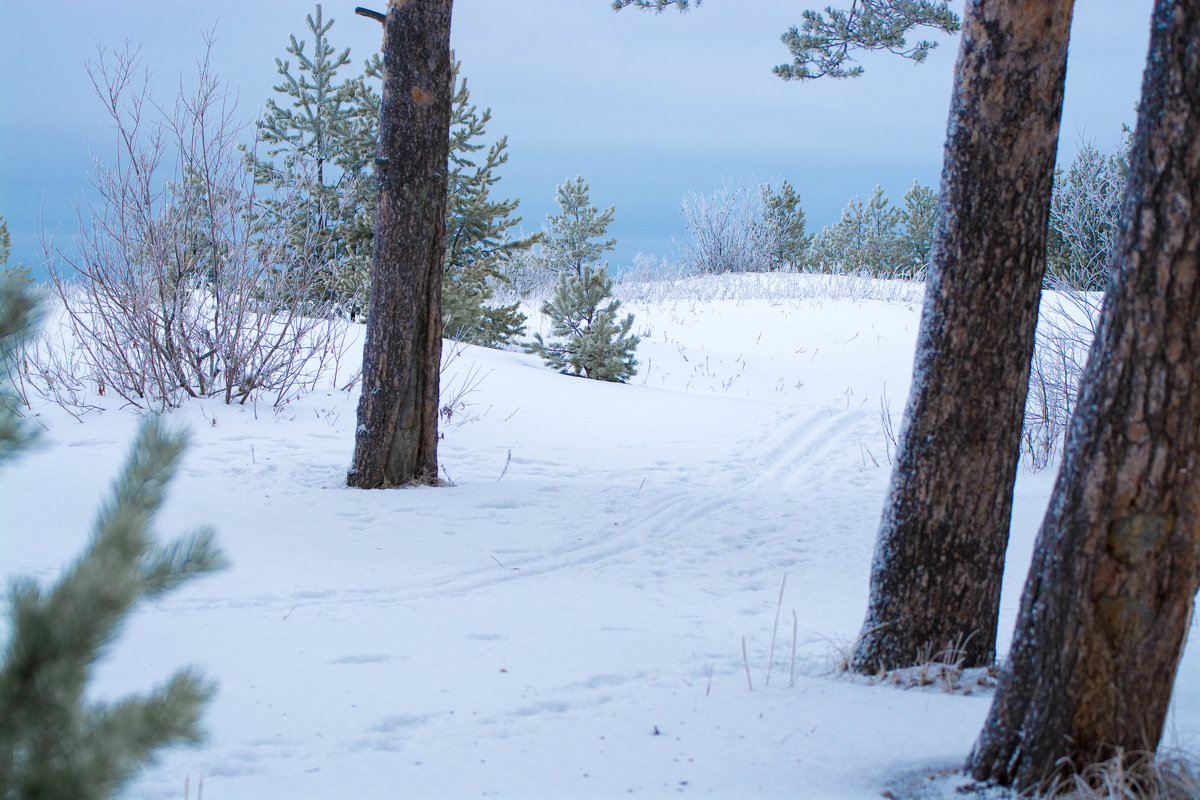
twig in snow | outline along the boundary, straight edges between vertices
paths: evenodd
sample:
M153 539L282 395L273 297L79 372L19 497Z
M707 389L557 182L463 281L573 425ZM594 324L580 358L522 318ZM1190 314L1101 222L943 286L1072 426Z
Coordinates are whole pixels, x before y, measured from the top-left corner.
M773 658L776 640L777 629L786 580L786 572L783 577L777 603L777 609L773 627L772 637L769 654L768 669L765 682L765 686L769 686L769 680L773 665Z
M511 448L508 451L506 462L502 471L500 475L497 480L498 482L504 477L511 462L512 453Z
M794 687L794 673L798 623L797 615L794 609L792 610L793 622L793 634L791 660L789 682L789 688Z
M741 640L745 670L746 672L749 690L753 691L752 681L748 664L748 658L746 649L745 636L743 635Z
M875 467L880 467L879 463L870 451L865 444L860 442L860 448L865 452L866 456L870 458ZM865 458L863 464L865 465Z

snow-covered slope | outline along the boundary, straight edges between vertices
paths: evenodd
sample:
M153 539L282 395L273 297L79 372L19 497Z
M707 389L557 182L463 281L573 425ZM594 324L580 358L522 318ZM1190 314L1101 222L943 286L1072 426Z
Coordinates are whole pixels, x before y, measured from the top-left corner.
M986 714L991 692L976 686L969 695L871 685L835 672L865 609L868 569L889 468L881 400L899 426L919 312L919 294L900 300L835 299L818 291L756 299L676 297L628 306L643 337L638 375L626 386L555 375L529 355L459 346L445 371L446 398L466 389L439 450L448 487L365 492L342 485L352 448L357 392L329 387L279 409L195 401L170 415L170 424L191 429L192 442L159 523L163 536L211 523L233 566L139 610L98 669L94 695L110 697L146 689L182 664L196 664L221 687L205 719L209 738L201 748L172 750L130 787L132 798L196 797L200 779L206 800L354 798L705 796L709 797L874 798L900 780L961 763ZM0 571L50 581L85 544L92 519L131 442L138 418L117 408L76 421L54 406L42 406L43 443L0 475ZM1018 483L1000 638L1007 645L1024 570L1054 475L1022 473ZM1169 737L1195 750L1200 743L1200 660L1192 650L1183 663ZM340 368L342 379L355 370L360 345L353 340Z

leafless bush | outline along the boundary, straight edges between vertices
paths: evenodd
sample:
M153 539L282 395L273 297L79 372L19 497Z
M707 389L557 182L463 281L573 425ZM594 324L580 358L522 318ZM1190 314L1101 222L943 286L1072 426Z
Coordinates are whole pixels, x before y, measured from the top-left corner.
M27 408L31 405L31 395L35 393L55 403L78 419L85 413L99 409L91 400L91 391L86 380L82 376L88 373L82 362L80 349L74 346L73 338L61 323L61 309L55 309L58 313L51 313L47 323L35 335L24 341L16 355L16 367L11 376L16 395ZM46 306L55 305L47 301Z
M1098 293L1068 288L1064 291L1044 293L1034 353L1032 359L1022 438L1022 450L1028 466L1035 471L1046 468L1061 453L1070 419L1074 412L1079 384L1100 315L1102 296Z
M1045 291L1031 369L1022 447L1028 465L1036 471L1050 465L1061 451L1070 419L1074 411L1078 386L1096 328L1116 246L1120 205L1124 192L1123 155L1108 156L1085 140L1070 168L1056 177L1050 212L1050 238Z
M715 273L766 272L770 266L767 259L768 245L763 239L763 229L758 223L762 213L760 193L727 184L712 194L690 193L683 198L681 210L684 217L688 241L681 246L681 260L685 269L696 274Z
M325 366L339 356L345 327L322 318L325 310L311 307L304 287L315 272L297 253L317 253L318 249L283 241L284 232L258 227L254 180L236 143L246 127L236 119L236 99L219 81L209 66L210 36L194 91L181 91L172 107L157 106L150 94L147 77L139 78L137 51L101 52L87 67L95 92L116 129L116 155L109 163L95 158L94 193L79 216L79 233L70 251L56 250L52 241L42 239L51 288L63 306L86 376L70 370L73 378L93 381L99 393L110 391L139 408L160 410L177 406L187 397L221 397L227 404L266 392L279 405L314 383Z

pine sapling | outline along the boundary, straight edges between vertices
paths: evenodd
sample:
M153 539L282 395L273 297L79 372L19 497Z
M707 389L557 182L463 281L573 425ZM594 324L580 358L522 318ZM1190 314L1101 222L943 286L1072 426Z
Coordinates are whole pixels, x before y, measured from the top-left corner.
M568 272L561 273L554 296L542 306L541 311L550 319L552 335L561 341L545 342L539 332L527 347L527 351L538 354L550 366L564 373L607 381L624 382L635 374L637 364L633 353L641 339L630 333L633 322L632 314L618 321L617 314L620 304L616 299L601 307L612 291L613 281L603 269L584 265L579 274Z

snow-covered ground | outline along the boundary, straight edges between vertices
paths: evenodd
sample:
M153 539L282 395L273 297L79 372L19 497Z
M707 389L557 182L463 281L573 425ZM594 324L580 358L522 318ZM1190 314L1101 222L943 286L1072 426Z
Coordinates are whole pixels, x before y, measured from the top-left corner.
M556 375L531 355L465 347L446 369L447 392L469 388L440 445L447 487L365 492L343 486L353 442L357 393L329 387L277 409L196 401L169 415L171 425L191 429L192 441L157 528L165 538L210 523L233 566L138 610L97 670L93 696L104 699L147 689L187 663L219 682L202 747L170 750L130 786L130 798L197 798L215 800L355 798L572 797L875 798L962 763L989 709L991 690L977 685L967 694L874 684L836 672L865 610L869 564L888 474L890 449L880 420L883 397L899 426L920 310L919 290L874 293L889 300L854 298L793 275L791 291L680 291L650 303L626 303L643 338L638 375L626 386ZM78 422L53 405L36 407L46 431L41 446L0 473L0 573L50 581L85 545L93 518L132 441L138 418L115 406ZM1000 634L1007 649L1023 576L1054 474L1022 471L1018 480ZM1181 665L1167 743L1200 751L1200 658L1193 647ZM358 366L361 331L355 331L340 370L343 379ZM952 797L952 776L921 790Z

